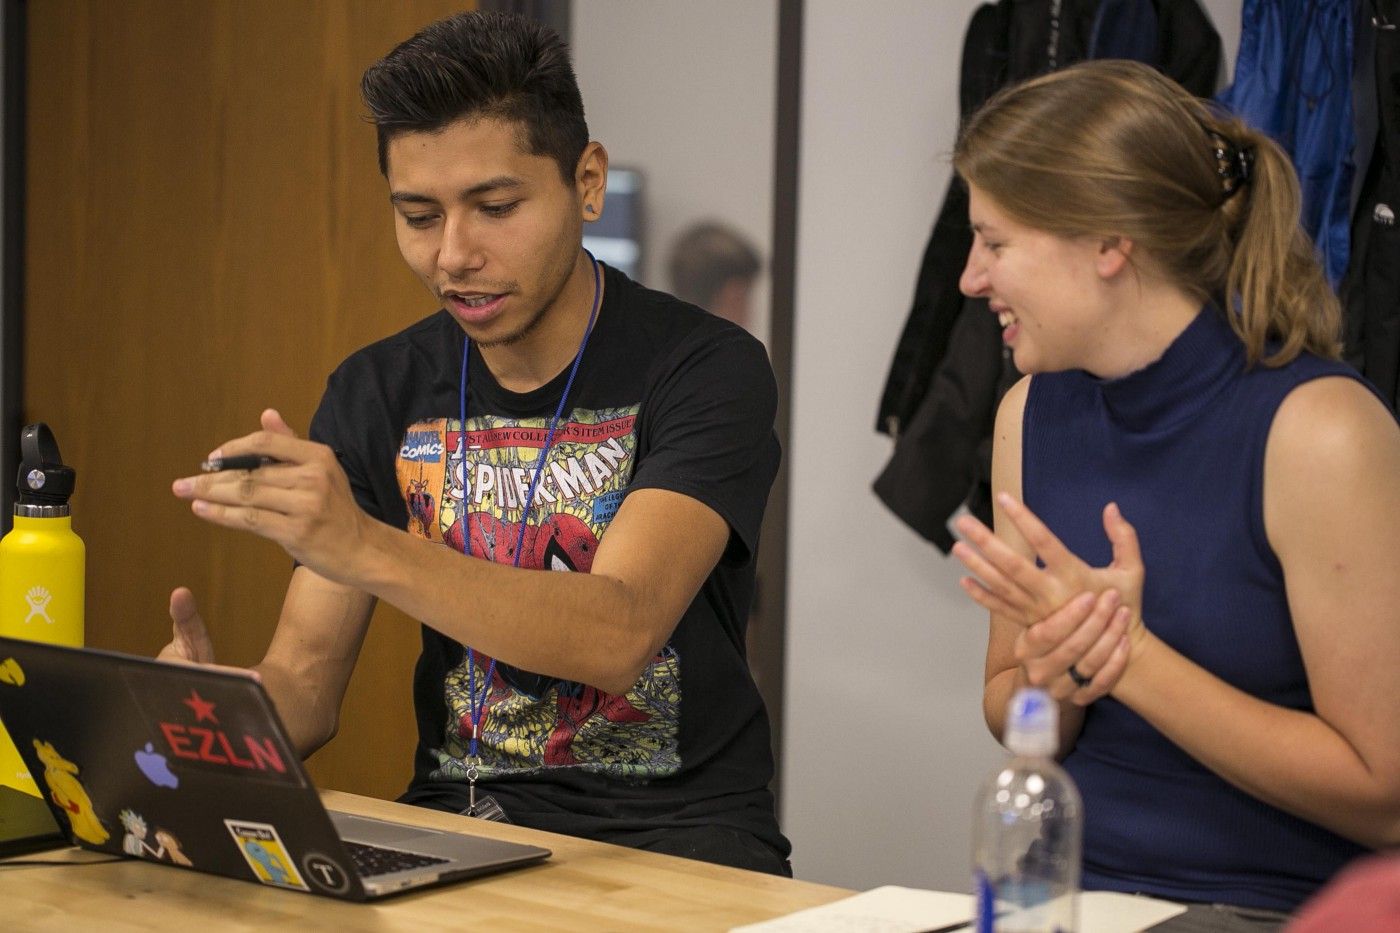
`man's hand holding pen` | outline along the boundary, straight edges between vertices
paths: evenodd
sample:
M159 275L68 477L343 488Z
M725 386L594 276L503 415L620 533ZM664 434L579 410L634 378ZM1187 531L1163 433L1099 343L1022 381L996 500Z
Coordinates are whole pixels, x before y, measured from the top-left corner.
M251 531L281 545L294 559L327 578L348 583L353 563L362 553L372 520L358 507L334 452L327 446L298 438L276 410L268 409L261 414L261 431L228 441L208 457L202 475L178 479L171 485L175 495L190 502L195 515L214 524Z

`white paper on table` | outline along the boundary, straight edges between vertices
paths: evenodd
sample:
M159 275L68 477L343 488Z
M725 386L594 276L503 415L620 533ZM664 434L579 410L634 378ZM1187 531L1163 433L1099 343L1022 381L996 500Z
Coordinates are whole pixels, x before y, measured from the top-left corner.
M975 906L971 895L889 886L884 886L829 904L803 910L771 920L736 928L732 933L916 933L964 922L971 924ZM1186 911L1179 904L1136 895L1097 891L1079 894L1080 933L1136 933Z
M1186 906L1145 896L1103 891L1082 892L1079 896L1080 933L1137 933L1165 920L1185 912Z
M931 891L895 886L884 886L828 904L800 911L768 921L736 928L733 933L882 933L914 933L971 920L975 909L972 895Z

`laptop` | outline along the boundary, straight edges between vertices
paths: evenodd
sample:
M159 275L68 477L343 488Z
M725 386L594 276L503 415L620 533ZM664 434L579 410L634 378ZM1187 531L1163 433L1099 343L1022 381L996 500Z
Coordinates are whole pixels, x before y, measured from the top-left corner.
M550 856L547 849L325 810L260 682L236 670L176 664L112 652L62 647L0 637L0 715L62 831L80 847L341 899L362 900L532 864Z

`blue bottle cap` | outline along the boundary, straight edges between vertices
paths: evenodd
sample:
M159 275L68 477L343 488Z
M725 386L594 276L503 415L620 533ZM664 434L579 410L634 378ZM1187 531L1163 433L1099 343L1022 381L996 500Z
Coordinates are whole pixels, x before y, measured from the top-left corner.
M1004 744L1013 754L1025 756L1053 756L1058 745L1058 706L1043 689L1027 687L1017 691L1009 705Z

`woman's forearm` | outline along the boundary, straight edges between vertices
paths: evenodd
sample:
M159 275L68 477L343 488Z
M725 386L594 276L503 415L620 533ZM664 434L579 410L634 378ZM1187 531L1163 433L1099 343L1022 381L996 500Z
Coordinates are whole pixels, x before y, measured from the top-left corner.
M1232 785L1269 804L1369 847L1378 847L1400 843L1400 779L1368 764L1345 737L1316 714L1284 708L1253 697L1221 680L1149 633L1134 649L1135 657L1111 694L1141 716L1184 751ZM1393 708L1378 709L1377 715L1396 716Z

